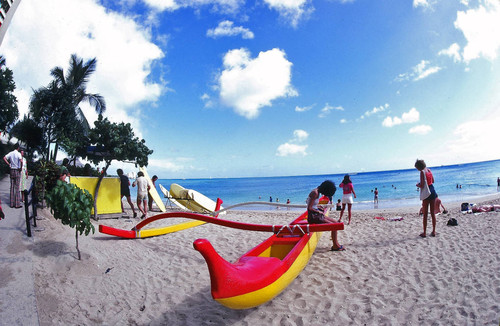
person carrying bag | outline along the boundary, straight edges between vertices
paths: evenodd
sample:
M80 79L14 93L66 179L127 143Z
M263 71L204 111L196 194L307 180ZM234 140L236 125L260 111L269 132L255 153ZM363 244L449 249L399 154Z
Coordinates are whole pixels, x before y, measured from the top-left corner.
M417 159L415 164L415 168L420 171L420 182L416 186L420 188L420 199L422 200L423 218L423 233L420 234L420 237L426 237L427 219L429 208L430 207L431 216L432 220L432 229L431 236L436 236L436 228L435 203L435 199L437 198L437 194L433 186L434 180L431 170L427 168L425 162Z

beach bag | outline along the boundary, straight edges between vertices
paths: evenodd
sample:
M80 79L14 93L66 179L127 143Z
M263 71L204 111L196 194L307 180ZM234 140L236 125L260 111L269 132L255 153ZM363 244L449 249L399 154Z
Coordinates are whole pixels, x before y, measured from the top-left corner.
M431 194L429 187L427 183L427 179L424 173L424 184L422 188L420 190L420 199L423 200L424 200L430 196Z
M458 225L458 221L454 218L452 218L448 220L447 225L450 226L456 226Z
M461 206L461 211L468 211L469 209L469 203L462 203Z

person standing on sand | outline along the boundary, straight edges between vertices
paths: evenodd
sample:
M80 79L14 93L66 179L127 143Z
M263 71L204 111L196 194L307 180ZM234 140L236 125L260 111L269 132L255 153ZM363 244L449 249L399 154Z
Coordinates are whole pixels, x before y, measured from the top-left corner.
M426 237L427 219L429 207L430 207L431 216L432 220L432 229L431 236L436 236L436 226L435 203L435 199L437 198L437 194L433 186L434 180L431 170L426 167L426 163L422 160L417 160L415 164L415 168L420 172L420 182L415 185L421 189L421 197L426 190L426 186L428 186L429 193L426 197L422 199L423 223L423 233L420 234L420 237Z
M20 183L21 178L22 160L22 156L20 152L20 147L19 143L15 145L14 150L10 152L3 158L5 162L10 168L10 178L11 182L10 193L10 208L21 208Z
M379 189L375 188L374 193L374 204L378 204L378 190Z
M125 176L122 169L117 169L117 173L120 179L120 185L121 199L125 196L129 204L132 209L134 218L137 217L134 206L131 200L129 185L130 187L130 182L127 176ZM123 203L121 200L121 204L122 212L124 212Z
M153 198L148 191L148 205L149 211L152 211L152 207L154 199ZM158 179L158 178L155 174L151 179L154 188L155 187L156 187L155 183Z
M325 213L322 209L318 208L320 193L330 198L330 203L333 195L335 194L336 190L335 184L331 180L326 180L318 187L312 190L309 195L307 199L308 223L313 224L336 223L338 222L332 218L325 216ZM337 236L337 230L333 230L331 234L333 244L330 251L341 251L345 250L344 246L339 244Z
M147 197L148 191L150 187L149 187L147 179L144 176L144 174L141 170L137 175L137 179L133 182L132 186L134 187L137 185L138 190L137 191L137 204L138 208L142 213L141 219L145 218L147 215Z
M340 214L339 222L341 222L342 218L345 209L346 203L348 206L348 225L350 224L351 220L351 210L353 202L353 194L355 199L357 197L356 196L352 183L348 174L346 174L342 182L339 186L339 187L343 189L342 206L342 208Z
M24 152L25 151L21 150L22 160L21 177L20 184L21 198L24 203L24 190L27 190L27 183L28 173L27 166L27 162L24 156Z

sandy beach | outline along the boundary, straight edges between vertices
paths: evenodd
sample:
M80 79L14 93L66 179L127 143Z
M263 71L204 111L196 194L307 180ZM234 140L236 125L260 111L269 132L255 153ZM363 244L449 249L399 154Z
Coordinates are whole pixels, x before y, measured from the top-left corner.
M193 240L207 238L224 259L232 262L266 238L269 234L236 230L207 224L172 234L145 239L127 240L98 233L98 223L129 230L141 220L130 218L112 218L93 221L97 233L80 238L81 261L77 260L74 230L53 219L47 209L39 212L47 218L38 222L45 230L34 235L33 260L36 298L41 325L329 325L499 325L500 316L500 212L462 215L459 203L445 204L450 212L437 216L437 237L420 238L422 218L418 216L418 207L384 210L354 211L351 225L339 232L340 241L347 249L342 252L330 252L330 234L324 233L310 262L296 280L278 296L264 305L246 310L231 310L220 305L211 298L208 269L201 255L193 249ZM301 212L281 209L272 211L232 211L221 218L254 223L271 224L289 223ZM485 199L485 203L500 203L500 196ZM451 217L458 219L458 226L446 226ZM160 222L156 226L184 221L177 219ZM402 221L389 221L402 216ZM387 220L374 219L377 215Z

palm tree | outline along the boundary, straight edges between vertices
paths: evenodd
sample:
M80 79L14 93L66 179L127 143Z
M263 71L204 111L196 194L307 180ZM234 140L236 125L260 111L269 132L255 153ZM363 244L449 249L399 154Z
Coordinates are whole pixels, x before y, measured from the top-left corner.
M89 60L85 63L83 63L83 59L78 58L76 54L72 54L70 61L70 68L65 76L62 67L56 67L51 70L51 74L54 78L58 86L65 89L69 89L72 99L73 109L77 112L77 116L83 120L86 120L79 106L81 102L87 101L91 106L95 107L96 113L101 114L106 110L106 106L104 98L98 94L90 94L86 92L86 88L90 75L96 71L97 59L95 58Z
M60 145L66 152L71 152L74 150L64 147L77 143L82 135L87 136L90 129L89 124L82 111L79 105L83 102L87 102L94 107L98 114L102 114L106 108L105 100L101 95L87 93L86 88L89 78L93 72L95 72L97 62L96 57L85 62L74 53L70 59L70 65L68 70L65 75L63 68L57 66L51 70L51 74L54 79L47 87L43 87L35 91L31 99L30 110L35 118L41 123L46 138L47 158L55 160ZM51 143L55 143L54 153L50 155L49 148Z

